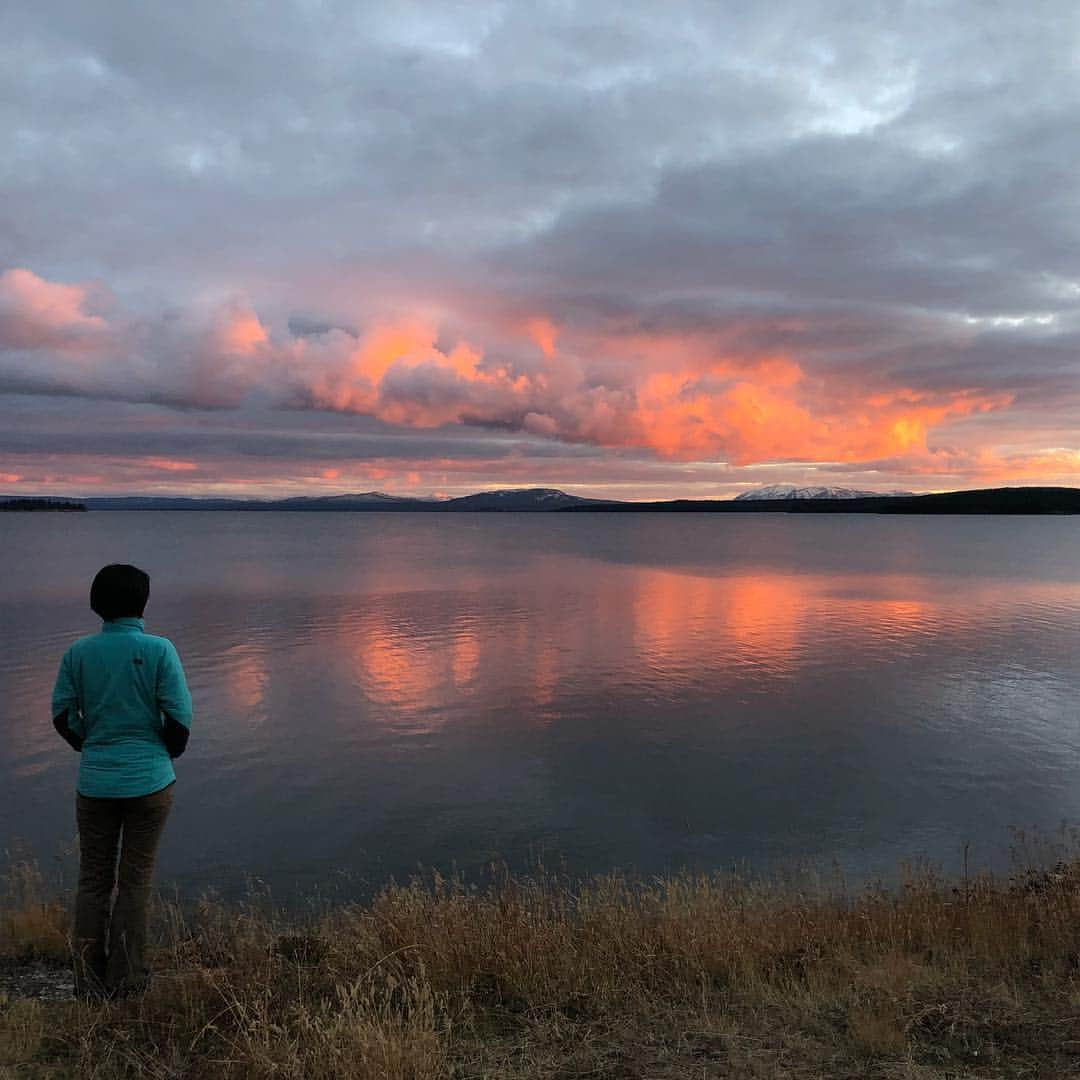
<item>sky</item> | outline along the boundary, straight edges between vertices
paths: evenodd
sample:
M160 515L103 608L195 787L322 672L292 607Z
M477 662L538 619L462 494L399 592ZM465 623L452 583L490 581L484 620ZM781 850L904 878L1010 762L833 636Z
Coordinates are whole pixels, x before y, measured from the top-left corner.
M1080 10L1074 2L815 2L423 2L6 0L0 19L0 492L10 494L184 493L264 496L372 491L452 495L493 488L539 486L614 498L727 497L768 482L920 491L1021 484L1080 484Z

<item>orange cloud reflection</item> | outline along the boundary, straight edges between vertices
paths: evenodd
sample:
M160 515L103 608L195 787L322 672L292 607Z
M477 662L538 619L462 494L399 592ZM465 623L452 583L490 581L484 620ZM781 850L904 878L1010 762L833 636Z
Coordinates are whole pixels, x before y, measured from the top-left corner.
M340 619L334 636L364 695L377 706L378 721L416 733L429 730L479 703L508 709L515 716L533 709L536 723L547 722L562 693L630 693L697 693L703 681L712 687L767 686L796 674L829 641L858 649L896 655L933 631L937 609L931 581L907 576L846 577L840 593L835 575L793 574L761 570L714 576L690 570L596 563L585 558L552 558L536 574L559 587L534 590L520 580L513 588L513 606L481 615L471 603L440 619L437 632L417 632L417 611L425 610L424 589L398 594L392 601ZM436 602L444 612L445 599L440 587Z
M250 722L258 724L265 718L258 709L262 703L269 674L265 659L260 650L250 645L235 645L223 652L220 659L224 676L224 685L230 710Z

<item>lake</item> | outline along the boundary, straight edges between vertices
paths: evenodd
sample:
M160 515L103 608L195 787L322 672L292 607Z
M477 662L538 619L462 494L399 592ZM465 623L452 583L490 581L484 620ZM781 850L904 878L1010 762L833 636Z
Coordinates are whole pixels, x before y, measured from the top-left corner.
M189 894L209 885L229 893L255 878L276 891L355 895L422 865L476 874L494 858L522 868L539 860L574 874L621 867L647 873L740 866L759 871L806 860L856 881L893 875L902 859L925 858L957 873L965 843L972 864L1007 868L1012 826L1053 832L1080 819L1080 518L705 515L92 512L0 515L4 584L0 610L0 846L71 873L77 757L54 735L47 707L57 662L70 640L99 627L86 602L91 577L104 562L133 561L153 576L146 629L172 638L185 662L197 712L189 752L179 761L176 806L162 849L159 878Z

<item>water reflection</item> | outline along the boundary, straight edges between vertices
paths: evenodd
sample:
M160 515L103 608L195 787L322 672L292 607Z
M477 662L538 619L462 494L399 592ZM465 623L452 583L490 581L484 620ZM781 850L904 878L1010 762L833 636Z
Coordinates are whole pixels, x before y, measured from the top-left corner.
M183 763L177 827L163 856L166 871L193 885L247 871L280 882L322 881L331 868L372 883L421 862L475 866L495 854L521 859L541 844L583 870L630 864L645 870L838 855L855 874L884 871L902 857L924 854L948 860L964 838L1000 852L1008 826L1080 816L1077 649L1080 644L1080 554L1067 521L1001 522L998 532L974 531L968 521L819 521L620 521L483 517L439 521L403 515L94 515L21 547L12 572L23 599L7 598L0 634L0 699L5 737L0 748L0 839L23 835L46 854L68 838L74 758L55 738L45 714L56 660L70 638L88 629L80 562L93 568L120 555L148 565L156 580L150 625L177 641L189 672L200 719Z
M589 559L545 558L543 576L558 585L538 591L494 583L486 592L432 593L413 591L381 597L378 602L344 600L322 643L355 678L358 689L375 708L373 719L433 712L448 715L454 700L524 697L541 712L559 696L633 686L672 698L756 682L771 687L843 657L893 665L933 648L936 638L961 657L972 648L993 649L995 626L1009 612L1013 637L1040 626L1026 614L1048 603L1066 620L1080 604L1080 587L1039 583L969 590L962 609L931 580L914 576L850 576L838 588L836 576L757 571L736 576L622 565L598 567ZM531 715L519 712L507 717L507 723L528 723Z
M260 710L269 674L263 650L253 645L237 644L223 649L220 654L220 665L217 672L228 707L227 717L258 724L264 721L265 717Z

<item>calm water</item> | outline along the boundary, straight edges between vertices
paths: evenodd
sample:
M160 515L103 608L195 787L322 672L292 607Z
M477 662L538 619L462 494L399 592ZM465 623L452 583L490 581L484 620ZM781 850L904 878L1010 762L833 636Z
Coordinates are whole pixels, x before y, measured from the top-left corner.
M98 512L80 515L1 515L0 534L5 580L0 607L0 845L71 867L75 756L53 733L47 707L57 661L71 638L97 628L85 602L90 578L107 561L135 561L154 578L147 628L173 638L187 667L198 714L162 856L162 877L190 890L210 883L227 891L251 875L280 892L315 888L352 894L422 864L475 871L495 856L520 864L539 854L576 872L623 866L644 871L835 859L851 878L890 874L902 858L926 857L953 871L967 840L973 862L1006 866L1011 825L1055 830L1080 819L1080 519L898 518L811 516L232 514Z

